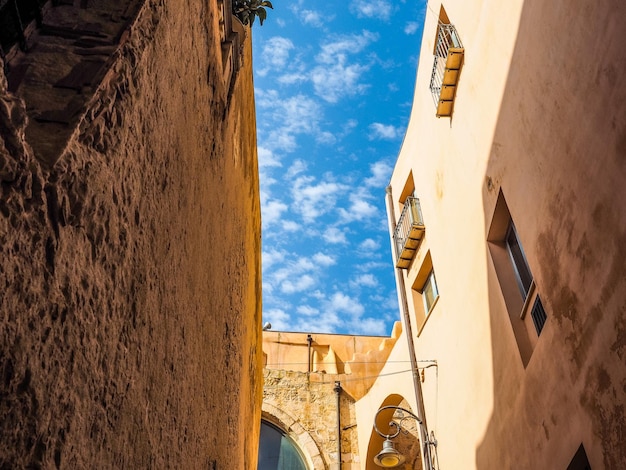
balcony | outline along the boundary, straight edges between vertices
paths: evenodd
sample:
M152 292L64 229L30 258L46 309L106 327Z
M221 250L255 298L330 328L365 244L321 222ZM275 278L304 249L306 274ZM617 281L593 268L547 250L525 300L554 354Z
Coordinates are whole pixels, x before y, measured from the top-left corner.
M464 49L454 26L450 24L439 24L434 55L434 62L430 84L430 89L437 109L436 114L437 117L448 117L452 115L453 108L457 85L464 56Z
M393 235L396 254L396 267L402 269L408 269L409 266L415 254L421 243L425 229L420 206L418 198L410 196L406 200L401 214Z

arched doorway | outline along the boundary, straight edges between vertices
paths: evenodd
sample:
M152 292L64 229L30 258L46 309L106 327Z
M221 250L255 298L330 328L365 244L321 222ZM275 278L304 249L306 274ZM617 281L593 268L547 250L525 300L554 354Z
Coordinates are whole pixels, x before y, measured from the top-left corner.
M258 470L308 470L303 457L295 442L284 432L281 429L267 421L262 420L261 425L259 449L258 462Z

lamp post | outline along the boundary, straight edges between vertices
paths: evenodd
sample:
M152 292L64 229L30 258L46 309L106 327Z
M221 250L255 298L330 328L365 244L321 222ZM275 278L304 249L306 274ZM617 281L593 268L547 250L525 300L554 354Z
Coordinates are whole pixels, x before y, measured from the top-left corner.
M414 419L420 427L424 428L424 425L417 415L407 409L398 406L388 405L380 408L376 413L374 420L374 429L380 436L384 438L383 448L374 458L374 462L381 467L392 468L399 466L406 460L405 456L397 450L395 448L392 440L398 436L403 429L401 424L408 419ZM378 416L382 411L393 409L394 413L398 410L407 414L401 417L397 421L392 418L389 424L389 428L390 434L386 434L380 431L377 424ZM429 450L429 446L436 447L437 443L433 433L424 443L424 450ZM428 469L432 470L432 462L427 460L426 464ZM392 428L396 428L394 432L390 432Z

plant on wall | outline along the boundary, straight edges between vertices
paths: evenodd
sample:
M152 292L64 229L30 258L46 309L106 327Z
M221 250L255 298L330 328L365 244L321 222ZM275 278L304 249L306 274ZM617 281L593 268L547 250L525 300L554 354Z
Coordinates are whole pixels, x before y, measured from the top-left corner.
M270 8L273 9L271 2L267 0L233 0L233 13L244 25L253 24L256 16L258 16L261 25L262 25L267 16L266 8Z

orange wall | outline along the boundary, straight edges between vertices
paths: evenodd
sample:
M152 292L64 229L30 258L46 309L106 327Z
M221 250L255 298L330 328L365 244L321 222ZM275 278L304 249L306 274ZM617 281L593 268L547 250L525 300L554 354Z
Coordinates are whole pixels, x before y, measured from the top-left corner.
M0 462L13 468L256 468L258 437L261 406L260 215L250 37L245 44L243 63L228 108L221 82L221 64L216 2L193 1L181 3L145 1L119 52L111 56L111 69L96 89L64 151L45 163L24 138L26 104L8 91L3 75L0 80L0 143L0 292L0 454Z

